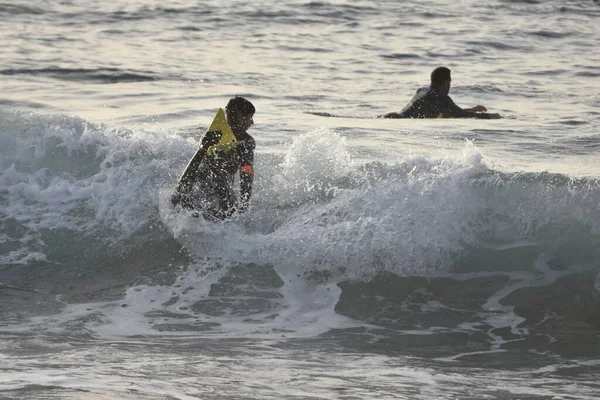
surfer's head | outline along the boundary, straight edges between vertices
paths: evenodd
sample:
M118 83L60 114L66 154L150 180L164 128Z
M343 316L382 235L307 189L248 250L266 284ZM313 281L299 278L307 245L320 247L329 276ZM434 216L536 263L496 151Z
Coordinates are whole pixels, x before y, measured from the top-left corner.
M253 125L253 116L255 112L255 106L249 101L242 97L237 96L229 100L225 110L227 115L227 119L229 124L234 131L245 131Z
M431 87L437 88L439 90L443 93L448 94L450 90L451 82L451 72L449 68L443 67L437 67L432 71L431 76Z

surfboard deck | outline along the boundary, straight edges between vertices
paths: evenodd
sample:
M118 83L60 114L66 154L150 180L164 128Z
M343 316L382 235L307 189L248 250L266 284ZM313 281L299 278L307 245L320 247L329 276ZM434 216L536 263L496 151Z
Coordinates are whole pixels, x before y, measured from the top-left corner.
M373 119L377 117L370 117L352 116L338 115L326 112L319 112L305 111L306 114L309 114L322 117L340 118L359 119Z

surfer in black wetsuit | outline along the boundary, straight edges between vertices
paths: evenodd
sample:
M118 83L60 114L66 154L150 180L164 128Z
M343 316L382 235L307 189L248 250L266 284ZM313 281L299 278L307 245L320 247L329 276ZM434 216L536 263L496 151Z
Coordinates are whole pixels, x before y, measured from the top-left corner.
M178 205L191 210L200 210L204 218L211 220L222 220L229 217L235 212L243 213L247 208L251 197L254 174L253 167L255 144L255 139L246 132L254 123L253 118L255 108L252 103L241 97L235 97L230 100L225 109L227 122L235 137L234 141L225 144L221 144L223 133L219 130L207 132L201 141L200 148L189 164L182 176L171 200L174 206ZM234 178L238 170L240 174L240 197L238 202L233 188Z
M451 80L450 69L443 67L437 67L431 74L431 83L429 88L420 88L411 100L400 113L390 113L380 116L380 118L468 118L491 119L498 119L502 117L499 114L493 113L485 113L486 107L480 105L467 109L463 109L454 103L448 94L450 90Z

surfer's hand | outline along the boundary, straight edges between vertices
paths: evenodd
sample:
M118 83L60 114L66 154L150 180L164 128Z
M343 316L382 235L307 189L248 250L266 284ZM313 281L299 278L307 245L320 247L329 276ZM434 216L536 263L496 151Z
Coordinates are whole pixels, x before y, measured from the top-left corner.
M486 112L487 110L488 109L484 106L482 105L478 105L468 110L474 112Z

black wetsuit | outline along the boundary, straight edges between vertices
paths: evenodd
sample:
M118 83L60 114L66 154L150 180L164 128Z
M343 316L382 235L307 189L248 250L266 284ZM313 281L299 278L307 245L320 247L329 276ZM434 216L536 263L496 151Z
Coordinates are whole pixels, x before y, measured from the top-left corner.
M391 113L381 116L384 118L471 118L490 119L495 116L492 114L480 113L463 109L454 103L450 96L441 92L437 88L431 87L426 88L420 88L409 102L400 113Z
M237 145L228 151L218 150L210 152L210 148L218 143L221 137L221 131L207 132L202 139L200 148L190 163L188 168L181 178L176 191L171 200L174 205L178 204L189 209L201 210L203 215L207 219L223 219L232 215L236 210L243 211L247 208L252 192L253 178L254 174L253 167L255 144L255 139L246 132L236 135ZM235 175L240 170L240 202L237 201L233 186Z

